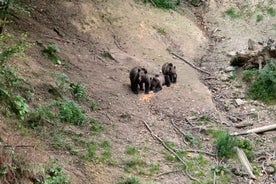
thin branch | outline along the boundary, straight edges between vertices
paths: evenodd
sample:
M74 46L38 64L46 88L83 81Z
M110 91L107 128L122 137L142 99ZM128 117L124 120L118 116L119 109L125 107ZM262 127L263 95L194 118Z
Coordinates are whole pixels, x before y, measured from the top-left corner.
M183 171L191 180L196 181L199 183L202 183L199 180L191 176L188 171L188 166L185 161L170 148L163 142L163 140L153 133L153 132L149 126L144 120L143 122L147 129L150 133L152 137L159 141L159 143L161 143L165 149L166 149L176 157L185 167L185 172Z
M201 69L197 67L196 66L185 59L177 54L172 52L171 54L175 56L189 65L193 68L201 72L206 74L210 75L212 74L208 72Z
M205 154L209 156L216 157L217 155L213 153L208 152L201 150L185 150L177 149L174 151L181 151L188 152L197 153L201 153Z
M182 170L172 170L174 171L169 171L158 174L156 177L157 178L161 176L166 175L173 173L175 173L180 171Z
M243 132L235 132L230 135L244 135L252 133L260 133L276 129L276 124L272 124L270 125L260 127L256 128L255 128L248 130L247 130Z

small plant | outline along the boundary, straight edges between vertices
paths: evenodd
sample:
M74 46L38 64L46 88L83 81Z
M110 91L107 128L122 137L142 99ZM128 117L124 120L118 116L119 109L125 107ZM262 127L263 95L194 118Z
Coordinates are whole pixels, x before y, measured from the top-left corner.
M130 146L127 146L125 150L125 153L129 155L134 155L138 153L139 153L138 149L134 147Z
M271 7L270 8L269 7L267 11L269 15L274 17L275 15L276 17L276 12L275 8Z
M87 146L87 150L88 152L84 157L85 160L91 161L96 158L96 155L97 149L95 145L91 143L90 142Z
M117 184L140 184L141 183L137 177L132 176L125 179L121 179L123 180L116 183Z
M264 17L262 14L258 14L256 18L256 22L260 22L261 21L265 18Z
M98 109L98 104L94 101L92 101L90 107L92 111L94 111Z
M62 92L66 92L69 87L70 80L68 76L66 74L62 73L58 74L57 74L55 82L57 89Z
M167 34L164 28L159 27L155 27L155 28L157 32L158 33L162 35L166 35Z
M236 148L234 148L238 145L236 137L233 136L226 132L221 132L217 138L216 141L216 145L218 156L222 158L224 157L227 158L231 158L236 152Z
M53 63L61 65L62 64L57 55L57 53L61 52L60 51L59 47L56 44L52 43L48 45L49 46L44 47L43 51L42 51L44 55L48 57Z
M68 184L69 182L68 176L64 174L62 167L59 165L53 165L52 167L47 170L47 174L46 178L44 182L41 183L45 184Z
M124 169L128 172L135 171L140 174L145 174L145 171L147 164L142 158L138 157L134 157L130 159L129 159L126 161Z
M87 116L84 113L80 106L76 104L76 103L72 101L60 100L59 103L59 111L58 118L62 121L71 123L75 125L81 125L87 120Z
M55 116L50 106L45 106L40 108L34 109L28 114L27 121L32 128L34 128L38 126L42 126L45 124L43 123L50 122L53 118L54 120Z
M111 143L107 140L103 141L100 145L100 147L105 148L106 149L111 147Z
M247 139L238 139L238 147L242 149L243 149L243 150L246 155L248 159L252 161L254 158L254 154L253 150L254 150L252 143Z
M169 9L173 9L180 4L180 0L144 0L145 3L149 3L148 2L152 4L154 6L158 8Z
M99 133L99 132L103 131L104 128L103 127L96 119L92 119L91 121L91 125L90 130L91 131L95 134Z
M237 76L235 73L231 72L229 75L229 79L234 80L238 77Z
M224 12L224 16L225 15L231 18L232 19L236 19L241 17L242 16L241 12L240 12L233 8L230 8Z
M150 174L153 174L160 170L160 164L156 164L152 163L149 165L149 170Z
M85 94L85 86L80 83L74 84L76 83L71 83L70 86L70 90L74 97L78 99L84 98Z

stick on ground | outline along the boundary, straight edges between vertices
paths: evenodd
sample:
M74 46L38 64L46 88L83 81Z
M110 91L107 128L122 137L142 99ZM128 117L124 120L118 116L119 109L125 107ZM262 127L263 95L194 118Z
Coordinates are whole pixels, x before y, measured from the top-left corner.
M196 66L185 59L177 54L172 52L171 54L175 56L189 65L193 68L201 72L206 74L210 75L212 74L208 72L201 69L197 67Z
M176 157L185 167L185 175L187 175L191 180L196 181L199 183L201 183L200 181L189 174L188 170L188 166L185 161L170 148L165 144L163 140L153 133L153 132L149 126L144 120L143 122L147 129L150 133L153 138L159 141L159 143L161 143L165 149L166 149Z

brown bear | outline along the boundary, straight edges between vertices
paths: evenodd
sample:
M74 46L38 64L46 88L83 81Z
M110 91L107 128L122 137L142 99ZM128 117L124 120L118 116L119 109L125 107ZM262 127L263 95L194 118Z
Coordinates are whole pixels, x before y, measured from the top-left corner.
M150 90L153 90L155 93L161 90L162 90L162 86L165 85L168 87L170 86L171 82L169 75L158 74L156 75L152 78L150 78Z
M144 83L145 85L145 93L148 94L149 92L150 84L150 80L148 76L147 71L146 69L139 66L138 66L131 69L129 77L130 77L131 86L131 90L136 94L138 94L138 84L140 88L140 90L144 90Z
M177 77L176 71L176 67L171 63L166 62L166 63L163 64L162 68L162 72L164 75L168 75L170 79L170 80L172 83L176 83Z

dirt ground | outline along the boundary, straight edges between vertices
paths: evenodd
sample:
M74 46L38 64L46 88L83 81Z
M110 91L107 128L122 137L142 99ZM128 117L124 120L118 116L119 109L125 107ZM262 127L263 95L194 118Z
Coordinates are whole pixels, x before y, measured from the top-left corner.
M152 137L145 124L149 125L154 133L164 140L175 143L179 149L198 149L215 153L214 144L209 136L197 128L207 129L211 128L224 129L234 132L242 130L235 128L236 124L245 121L253 124L245 129L261 126L275 122L275 106L266 106L259 102L244 100L244 88L237 87L242 81L229 79L230 73L226 71L230 60L227 53L246 49L249 38L259 41L275 36L275 17L269 17L258 23L252 18L232 20L227 17L223 17L222 13L230 7L236 7L242 4L237 1L220 1L210 0L207 4L197 7L182 3L181 7L177 11L157 9L147 4L130 0L110 0L52 1L28 0L32 5L30 16L21 16L14 20L15 24L11 25L7 29L28 32L28 40L34 44L28 54L28 58L20 64L23 69L20 74L32 82L36 93L32 103L43 103L47 97L47 85L54 84L51 74L55 71L66 73L72 82L80 82L86 86L88 97L94 99L100 107L97 111L90 111L86 101L82 104L89 115L96 118L105 128L105 132L93 137L85 127L81 130L86 139L98 142L109 140L112 145L112 158L117 161L118 165L112 165L90 162L81 162L78 157L73 156L66 152L53 151L46 140L35 140L35 135L25 138L27 143L37 145L39 149L32 150L40 156L36 159L43 163L50 154L57 158L71 178L71 183L83 183L104 184L115 183L122 177L131 176L123 167L126 156L125 150L127 146L137 147L146 163L157 163L161 166L157 174L151 175L139 175L143 183L156 183L169 184L192 183L187 174L176 172L166 173L177 169L176 163L167 161L164 155L166 151L162 145ZM169 87L164 87L162 91L146 95L142 91L136 96L130 89L129 72L132 67L140 65L147 68L151 76L159 72L164 62L171 62L176 66L178 76L177 83ZM259 135L243 136L252 140L262 139L262 143L256 143L257 158L263 157L255 162L264 164L262 170L271 162L275 164L276 154L275 131ZM52 64L41 53L41 46L37 43L56 43L62 51L58 54L62 61L67 67ZM255 181L244 177L232 175L231 183L276 183L276 175L263 172ZM187 143L175 128L172 122L181 130L194 136L202 144L197 146ZM211 76L199 72L186 63L172 55L169 51L176 53L202 69L211 73ZM210 164L199 169L210 173L210 165L215 165L218 159L204 155ZM197 175L201 182L212 182L214 176L206 174L204 177ZM244 103L238 106L233 102L237 99L243 99ZM195 153L189 155L188 161L199 155ZM233 163L238 168L244 172L241 165ZM207 123L198 119L208 117ZM17 142L17 139L9 139L10 142ZM13 132L6 128L4 132ZM8 133L4 138L8 139Z

